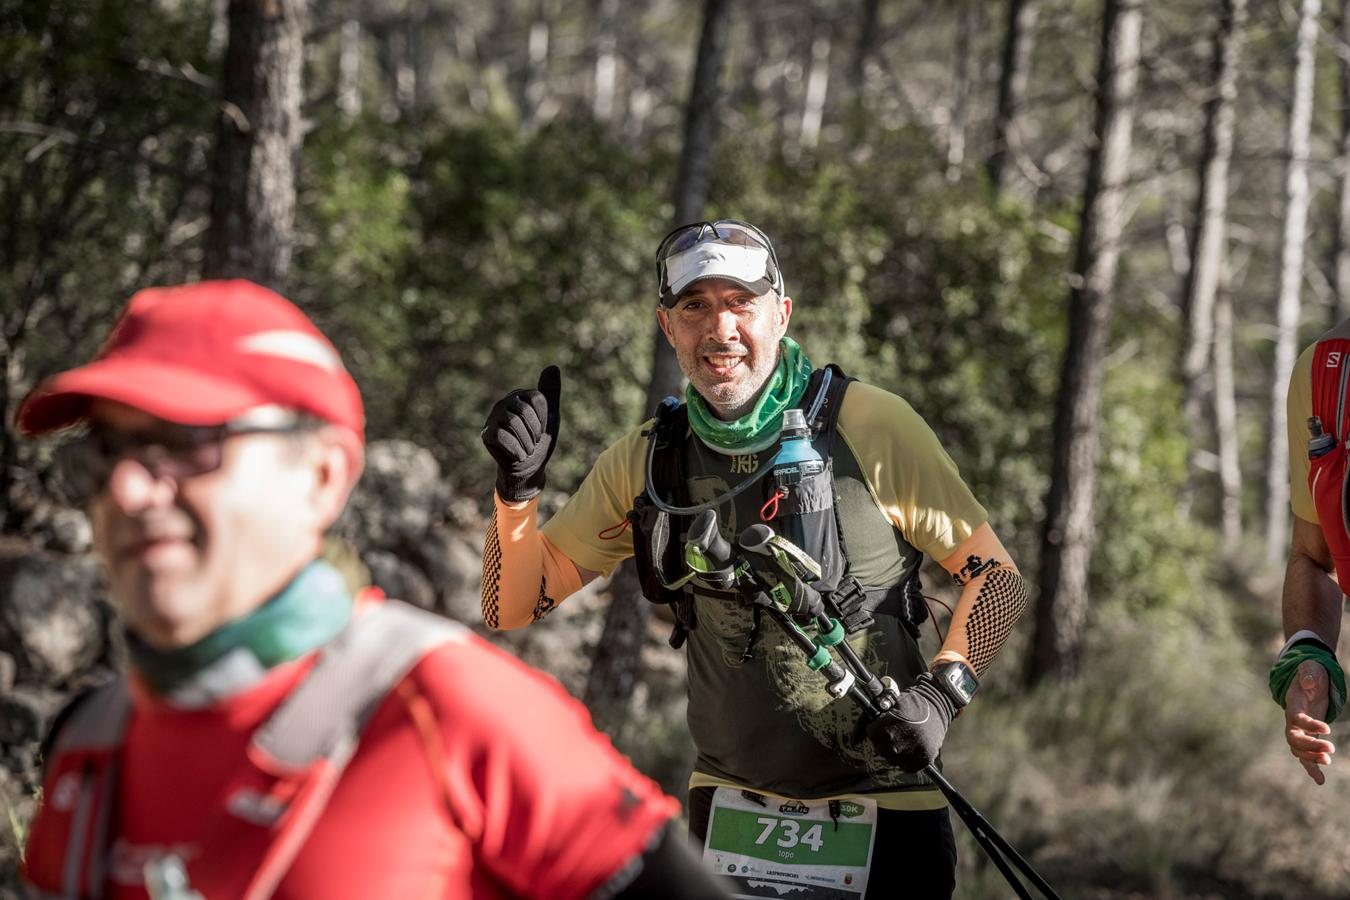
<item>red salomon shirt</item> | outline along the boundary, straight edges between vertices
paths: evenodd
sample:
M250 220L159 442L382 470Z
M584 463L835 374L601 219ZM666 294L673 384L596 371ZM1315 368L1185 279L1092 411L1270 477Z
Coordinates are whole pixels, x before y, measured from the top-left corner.
M274 895L278 898L371 898L586 897L649 847L658 829L678 811L678 804L632 767L590 723L589 714L554 681L470 634L429 652L381 703L324 811ZM142 870L146 859L171 851L185 861L192 887L208 899L240 896L264 852L285 828L266 816L267 762L244 763L251 736L313 665L314 655L274 668L258 685L204 710L177 709L137 688L121 762L119 801L113 821L106 895L114 900L145 899ZM40 810L27 849L27 877L40 890L57 892L62 882L62 829L42 821L70 814L59 809L57 783L70 773L58 757L49 768L45 795L58 811Z

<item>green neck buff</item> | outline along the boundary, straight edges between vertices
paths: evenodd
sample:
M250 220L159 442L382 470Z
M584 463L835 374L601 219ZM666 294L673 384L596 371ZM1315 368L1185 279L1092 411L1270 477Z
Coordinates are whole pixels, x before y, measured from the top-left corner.
M251 613L227 623L191 645L167 651L158 650L128 633L128 645L133 665L155 692L166 697L192 687L194 681L220 681L210 672L235 651L243 648L252 659L251 670L258 672L296 658L335 637L349 619L354 604L339 572L325 562L317 561L304 568L282 591ZM209 693L215 693L211 684L194 686ZM226 677L232 683L238 678Z
M733 421L724 421L717 418L691 384L687 386L685 394L690 427L699 438L712 449L728 455L736 455L756 453L772 445L779 435L783 412L799 403L812 373L812 366L798 344L789 337L781 339L779 364L761 392L752 411Z

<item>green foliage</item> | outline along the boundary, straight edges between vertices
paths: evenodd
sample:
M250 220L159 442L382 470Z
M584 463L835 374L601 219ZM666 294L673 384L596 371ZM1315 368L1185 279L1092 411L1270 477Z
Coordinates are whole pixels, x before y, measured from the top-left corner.
M564 120L529 136L505 121L395 131L377 122L332 119L313 132L306 145L304 297L345 350L369 398L371 435L402 435L434 447L464 491L486 499L492 472L476 436L490 402L513 387L530 386L544 364L564 367L564 438L550 470L555 487L573 487L598 451L639 420L653 333L651 252L667 224L666 188L650 174L673 171L673 161L659 149L631 150L586 121ZM760 222L776 240L795 307L793 332L817 362L838 361L849 371L905 395L937 430L996 519L1030 551L1040 496L1061 337L1063 237L1015 205L992 207L980 185L953 186L924 176L929 154L920 135L898 131L870 158L822 157L810 168L761 161L730 147L717 160L709 216L732 215Z
M183 3L175 13L146 17L134 4L57 2L22 3L4 12L0 105L17 127L0 129L0 241L6 261L7 335L12 341L21 331L32 367L41 370L90 348L103 331L90 323L106 324L109 309L125 300L124 291L161 271L186 271L169 231L203 165L212 105L203 101L208 88L157 71L185 65L199 71L205 64L209 20L204 3ZM62 313L20 322L18 316L43 308L37 304L51 304Z
M1263 850L1251 835L1286 826L1293 802L1280 799L1259 812L1247 806L1250 796L1287 793L1285 783L1299 774L1283 746L1277 709L1261 701L1264 664L1235 633L1228 598L1210 591L1193 601L1190 615L1139 616L1117 604L1099 611L1081 678L1072 684L1047 686L1027 694L974 705L955 726L945 756L949 778L1056 885L1109 885L1150 896L1195 896L1197 890L1218 890L1223 878L1250 877ZM999 883L972 842L962 837L963 896L985 896L974 885L994 886ZM1219 808L1245 811L1228 817Z
M555 362L564 370L564 433L549 473L552 488L572 490L600 450L640 420L654 334L652 249L670 223L683 56L698 29L695 18L652 13L628 35L652 51L628 74L657 108L641 115L632 83L626 135L560 110L533 119L515 108L507 69L472 55L475 27L488 52L499 48L472 8L454 18L455 60L420 74L419 99L404 97L394 37L368 28L360 89L370 113L345 118L323 93L338 71L331 14L316 17L301 173L300 223L290 292L335 339L365 392L371 438L407 437L433 449L457 489L486 507L494 472L477 436L491 402ZM1221 587L1236 578L1215 569L1213 533L1178 513L1187 450L1173 373L1180 326L1165 313L1178 286L1160 232L1181 220L1192 182L1169 171L1196 149L1200 108L1176 84L1208 72L1211 7L1191 2L1153 15L1136 142L1139 206L1122 267L1122 293L1105 388L1088 654L1080 681L1020 695L1014 678L1023 623L976 707L957 724L949 758L955 780L1023 848L1078 884L1116 884L1156 897L1193 888L1230 894L1227 884L1193 875L1263 866L1239 802L1213 798L1216 775L1267 802L1272 829L1295 814L1259 761L1285 753L1260 681L1266 660L1239 631L1274 633L1276 625L1236 605ZM789 153L792 68L760 16L726 121L741 126L719 136L706 215L750 218L775 238L794 305L793 331L817 365L829 361L907 398L934 428L1028 576L1035 571L1065 330L1076 198L1085 154L1075 149L1089 118L1099 4L1058 0L1042 10L1031 98L1027 158L1048 173L1034 208L994 200L977 176L949 183L936 113L945 101L930 74L906 84L906 96L852 104L847 127L828 121L817 151ZM206 172L218 112L207 0L145 5L108 0L0 0L0 258L0 413L7 422L20 390L92 350L135 288L195 278L207 212ZM1269 294L1271 211L1282 167L1271 163L1281 129L1246 128L1232 193L1235 244L1256 246L1255 296ZM1273 7L1253 12L1247 70L1268 93L1286 90L1289 19ZM688 749L678 717L651 703L649 732L636 727L624 740L668 784L678 783ZM1265 375L1245 375L1244 446L1264 442ZM1000 894L1002 884L966 845L962 889L974 897ZM1269 337L1239 334L1251 371L1262 373ZM907 40L926 25L897 6L887 28ZM1334 99L1333 56L1323 54L1318 103ZM13 457L8 442L0 455L0 481L39 460ZM1312 229L1311 259L1329 253L1331 229ZM781 62L781 97L753 85ZM933 65L921 52L895 69L901 79ZM1308 881L1309 891L1344 895L1342 883ZM796 29L790 9L767 21L784 32Z
M14 491L13 484L35 478L28 464L31 445L19 445L10 434L13 410L22 394L38 379L92 353L131 291L148 283L183 281L195 268L195 236L201 231L190 223L204 213L205 193L199 189L209 143L212 103L203 101L211 90L178 75L202 70L207 49L208 4L191 0L152 17L135 4L116 2L0 2L0 181L0 351L0 524L21 528L35 501L32 491Z
M840 361L847 369L905 397L934 428L1000 530L1024 559L1031 556L1046 480L1043 460L1047 457L1062 337L1064 232L1039 221L1019 205L993 205L982 185L970 180L955 185L934 174L933 153L921 134L905 130L876 135L874 152L819 158L812 169L780 168L765 175L762 194L746 204L777 226L790 290L798 297L796 326L807 351Z
M1208 593L1205 576L1216 549L1215 536L1181 515L1177 505L1185 487L1187 442L1180 410L1180 389L1147 350L1142 357L1114 368L1108 376L1103 400L1101 468L1097 503L1098 530L1091 589L1100 604L1117 604L1132 615L1193 615Z
M564 438L549 470L553 486L572 488L604 445L640 421L654 326L649 246L663 227L660 192L648 174L671 161L632 153L588 123L566 122L528 136L504 122L489 121L380 136L378 127L351 128L334 121L306 147L313 179L304 208L312 246L306 257L307 294L352 360L367 396L372 436L406 436L436 449L459 487L486 502L493 474L477 436L491 402L514 387L532 387L541 368L553 362L563 367Z

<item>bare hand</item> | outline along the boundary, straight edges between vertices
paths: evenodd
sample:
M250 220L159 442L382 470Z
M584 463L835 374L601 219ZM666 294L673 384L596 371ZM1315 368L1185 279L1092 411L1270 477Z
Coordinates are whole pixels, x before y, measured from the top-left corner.
M1313 780L1319 785L1325 784L1325 776L1320 766L1329 765L1335 750L1334 743L1321 736L1330 734L1330 725L1324 721L1329 705L1329 678L1325 669L1314 660L1304 660L1299 666L1285 697L1286 738L1293 756L1298 759Z

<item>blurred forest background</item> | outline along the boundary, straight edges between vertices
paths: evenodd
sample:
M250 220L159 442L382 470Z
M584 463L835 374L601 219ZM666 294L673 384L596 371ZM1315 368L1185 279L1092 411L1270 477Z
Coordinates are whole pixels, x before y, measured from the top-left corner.
M6 554L52 550L42 531L59 519L47 447L14 440L15 404L38 379L92 353L124 301L139 287L221 275L253 277L290 295L334 338L365 393L371 439L407 439L435 456L464 526L489 509L494 470L477 436L492 400L556 362L564 372L562 444L549 469L553 508L599 452L676 385L654 334L654 245L674 223L725 215L757 222L774 238L795 307L793 333L809 354L905 396L937 431L1034 587L1035 603L947 742L948 776L1069 897L1348 897L1346 762L1318 790L1288 755L1264 679L1281 640L1278 596L1289 526L1283 396L1297 350L1350 311L1350 2L1213 0L785 0L775 3L654 0L0 0L0 505ZM681 730L681 661L622 575L530 631L578 625L581 638L530 658L558 672L627 753L680 797L692 758ZM1009 891L959 825L961 897L1005 897ZM27 806L8 801L0 829L22 842Z

